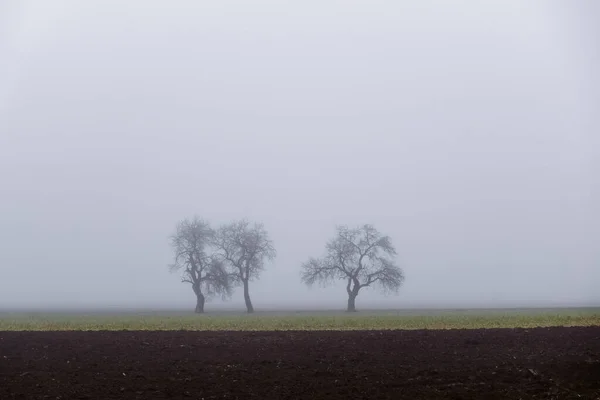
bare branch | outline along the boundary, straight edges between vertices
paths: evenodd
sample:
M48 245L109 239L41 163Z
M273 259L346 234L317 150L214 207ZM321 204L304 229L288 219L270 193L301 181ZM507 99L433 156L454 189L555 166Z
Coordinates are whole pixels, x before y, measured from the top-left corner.
M215 295L220 295L224 299L230 297L233 291L232 281L227 271L226 271L224 263L215 257L212 257L208 270L205 276L206 288L207 295L211 297Z
M330 264L325 260L320 260L312 258L310 260L302 265L302 271L301 278L304 283L311 286L317 282L324 284L327 284L334 279L336 274L340 270L337 266Z
M391 261L381 257L378 261L380 266L377 270L371 273L366 276L366 281L360 284L360 288L367 287L375 283L386 293L393 292L397 292L401 286L404 280L404 276L402 270Z

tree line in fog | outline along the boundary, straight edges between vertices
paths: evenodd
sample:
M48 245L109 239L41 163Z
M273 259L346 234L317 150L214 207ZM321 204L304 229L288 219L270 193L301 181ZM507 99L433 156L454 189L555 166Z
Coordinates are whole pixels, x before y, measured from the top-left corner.
M197 217L185 219L177 223L175 231L170 237L171 245L174 255L174 261L168 268L173 272L180 272L182 282L190 285L196 298L195 313L204 313L206 301L217 296L224 300L230 298L235 287L242 286L247 313L253 313L254 309L250 294L250 283L258 280L267 263L275 259L276 251L267 231L262 223L251 223L245 219L236 221L213 228L208 221ZM300 280L310 286L317 284L328 285L337 280L342 280L346 283L347 303L347 311L356 311L356 298L362 288L374 286L385 292L397 292L404 281L403 271L395 262L396 251L389 236L383 235L370 224L356 227L336 226L334 237L326 243L324 253L320 258L310 257L300 267Z

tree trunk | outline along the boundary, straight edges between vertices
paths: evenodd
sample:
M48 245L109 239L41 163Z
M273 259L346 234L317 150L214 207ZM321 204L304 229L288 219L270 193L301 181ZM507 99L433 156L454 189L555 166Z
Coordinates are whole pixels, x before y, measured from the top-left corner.
M244 297L247 310L247 313L253 313L254 309L250 298L249 291L249 284L248 280L244 280L243 284L244 292Z
M348 294L347 312L356 312L355 300L358 295L360 288L360 284L356 277L349 277L346 289Z
M201 292L200 292L196 294L197 296L197 302L195 310L195 313L204 313L205 297Z
M352 292L350 293L349 294L347 308L347 312L356 312L355 299L356 301L357 293Z

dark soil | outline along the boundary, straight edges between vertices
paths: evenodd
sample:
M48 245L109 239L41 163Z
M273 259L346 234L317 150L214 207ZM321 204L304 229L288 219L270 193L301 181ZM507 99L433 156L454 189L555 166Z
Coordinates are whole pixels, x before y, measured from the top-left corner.
M0 332L0 399L315 399L600 399L600 327L581 328L496 329L492 330L325 332Z

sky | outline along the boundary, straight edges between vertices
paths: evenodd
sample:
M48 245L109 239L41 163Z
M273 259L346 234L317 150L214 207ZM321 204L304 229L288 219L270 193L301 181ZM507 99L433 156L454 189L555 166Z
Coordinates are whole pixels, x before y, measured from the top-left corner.
M168 239L180 219L197 215L217 225L241 218L264 223L279 254L249 290L256 308L345 308L345 284L308 288L300 282L300 265L310 257L322 256L337 224L353 226L370 223L393 240L406 280L398 295L382 295L373 288L360 293L356 307L600 305L600 3L594 0L564 2L535 0L451 1L244 1L70 0L0 0L0 307L194 307L193 290L167 269L173 256ZM225 306L243 308L243 295L239 288Z

